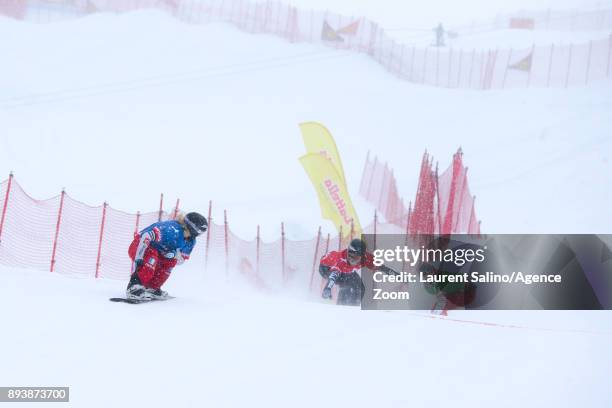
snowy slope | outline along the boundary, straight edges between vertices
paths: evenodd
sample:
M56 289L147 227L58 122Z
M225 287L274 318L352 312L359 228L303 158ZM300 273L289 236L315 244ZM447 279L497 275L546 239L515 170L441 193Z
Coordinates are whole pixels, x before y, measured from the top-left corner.
M611 319L610 313L563 312L470 314L462 318L524 326L529 328L509 328L433 318L413 312L366 312L350 307L333 307L282 297L261 296L227 284L193 266L177 271L167 288L180 297L163 303L140 305L112 304L104 299L123 289L123 283L111 281L75 280L56 275L0 268L3 292L0 302L4 329L0 345L0 384L71 386L71 407L171 407L242 407L246 406L293 407L383 406L391 407L452 405L458 407L489 406L503 407L530 406L569 407L573 406L606 407L612 402L609 390Z

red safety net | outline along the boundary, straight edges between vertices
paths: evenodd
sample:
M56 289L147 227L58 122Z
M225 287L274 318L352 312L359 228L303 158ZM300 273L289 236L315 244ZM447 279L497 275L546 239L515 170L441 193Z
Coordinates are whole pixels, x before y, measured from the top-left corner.
M99 206L89 206L72 198L65 192L46 200L36 200L29 196L11 176L0 184L0 264L40 270L78 277L104 278L128 280L133 264L126 252L136 232L157 221L174 218L179 210L179 200L171 211L163 211L163 194L159 211L133 214L114 209L105 203ZM213 221L212 202L208 212L209 229L196 246L189 262L201 266L203 273L211 264L213 273L224 273L229 277L237 274L260 290L273 290L280 287L307 288L318 295L325 282L318 273L319 260L327 252L345 247L352 236L342 239L338 236L322 235L320 226L316 237L306 240L288 240L282 223L280 239L272 242L262 242L259 228L254 240L242 239L230 230L226 210L221 224ZM391 234L476 233L480 231L467 181L467 170L462 163L461 151L454 155L453 165L438 177L427 152L423 158L414 208L406 209L397 189L396 181L389 166L367 159L361 183L361 192L387 219L387 223L380 223L375 212L373 221L363 229L365 234Z
M407 231L411 234L480 234L480 224L476 216L475 207L475 198L470 194L467 175L467 168L463 166L461 149L454 155L452 165L440 175L433 165L433 160L427 152L423 155L414 206L410 203L407 209L398 192L397 183L393 173L386 164L380 163L376 157L372 162L368 156L365 165L360 188L360 193L368 202L372 203L385 218L388 223Z
M170 219L179 211L178 204L170 211L163 211L161 202L159 211L133 214L114 209L105 203L99 206L90 206L74 199L64 192L47 200L37 200L29 196L12 176L0 184L0 264L16 267L34 269L78 277L104 278L128 280L133 263L126 252L136 232L157 221ZM298 241L286 239L283 225L281 237L273 242L261 242L258 226L255 240L242 239L231 231L226 211L222 223L213 222L212 203L208 213L209 229L204 236L200 237L189 262L201 266L203 273L209 266L214 273L239 274L256 287L263 290L286 286L294 286L300 288L317 288L321 279L317 273L319 260L329 250L342 247L350 237L341 243L338 237L322 236L320 227L316 238ZM376 231L376 226L368 226L365 231Z
M325 11L303 10L276 1L252 2L245 0L45 0L1 0L0 13L15 18L38 22L49 22L101 12L119 13L147 9L162 10L183 21L192 24L202 24L214 21L229 22L245 32L273 34L292 42L320 43L335 49L359 52L367 54L400 79L420 84L452 88L491 89L537 87L564 87L581 85L611 77L612 36L582 43L531 47L522 49L508 49L501 47L488 50L454 50L450 48L413 46L396 40L376 23L363 17L350 17ZM609 31L612 27L612 10L604 9L584 12L570 11L550 11L504 15L488 21L450 29L448 34L457 35L504 29Z

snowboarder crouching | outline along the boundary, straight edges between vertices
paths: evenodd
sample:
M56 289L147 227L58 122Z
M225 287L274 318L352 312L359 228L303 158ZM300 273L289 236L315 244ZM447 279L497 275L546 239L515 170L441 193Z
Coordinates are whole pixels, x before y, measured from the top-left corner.
M161 286L165 283L174 267L188 259L195 245L197 236L207 231L208 225L206 218L197 212L191 212L184 215L180 214L176 220L161 221L153 224L144 229L140 233L136 234L129 248L128 253L130 257L134 262L131 277L126 292L126 298L131 299L141 300L162 299L168 296L167 292L161 290Z
M323 278L328 280L326 285L323 290L322 295L323 299L330 299L332 296L332 289L334 285L338 284L339 288L337 304L342 305L359 305L365 289L359 272L362 267L370 269L374 271L379 270L388 274L397 274L397 272L383 265L376 267L373 262L373 255L366 251L366 243L360 239L353 239L350 243L347 249L340 251L332 251L322 257L319 268L319 272Z

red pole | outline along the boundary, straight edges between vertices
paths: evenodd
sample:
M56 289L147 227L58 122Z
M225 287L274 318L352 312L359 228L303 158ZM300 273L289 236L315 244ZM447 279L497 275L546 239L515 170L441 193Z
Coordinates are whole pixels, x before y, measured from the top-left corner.
M408 213L407 217L405 233L405 237L404 246L407 247L408 247L410 225L410 211L411 213L410 207ZM404 259L402 263L402 272L407 270L406 269L405 265L406 263L406 259Z
M448 64L448 74L447 87L450 88L451 86L451 81L452 63L453 52L452 47L449 51Z
M212 226L212 202L210 199L209 203L208 218L208 225L206 241L205 262L205 269L207 269L208 260L210 244L210 237Z
M467 181L467 175L468 169L466 166L464 174L464 179L461 187L461 191L459 197L459 202L457 210L457 216L454 223L454 230L458 233L463 233L460 231L457 232L458 223L460 218L459 214L462 208L464 199L463 198Z
M228 211L224 210L224 235L225 257L225 261L226 277L229 276L229 248L228 229L227 212Z
M388 168L387 163L385 163L385 165L383 173L383 179L380 185L381 188L380 193L378 199L378 204L379 208L383 208L384 207L382 204L383 198L383 194L385 191L385 186L387 182Z
M316 268L317 261L320 242L321 234L321 228L319 225L317 236L314 254L313 259L313 264L310 281L309 288L309 290L312 290L313 279L314 279Z
M370 178L368 184L367 192L366 196L369 201L370 199L370 194L372 183L374 177L375 171L377 164L377 157L375 157L371 170L371 173Z
M555 43L551 44L551 47L549 59L549 64L547 80L547 87L550 87L551 75L553 59L554 51L554 44Z
M569 54L568 58L568 62L566 75L565 88L567 88L569 84L569 79L571 66L573 50L573 44L570 44Z
M439 46L436 50L436 78L435 83L436 87L439 86L439 60L440 50Z
M0 243L5 219L7 208L9 197L10 192L11 190L13 177L13 173L11 172L10 171L7 188L4 201L3 206L2 214L0 220Z
M493 83L495 76L495 67L497 63L497 57L499 53L499 48L497 48L494 54L493 59L489 73L490 76L489 81L489 88L493 88Z
M103 238L106 215L107 204L105 201L103 205L102 219L101 224L99 241L98 248L98 252L97 256L96 267L95 278L99 278L99 271L101 255L102 244Z
M178 197L176 203L172 218L175 220L178 214L180 201L180 197L179 199Z
M593 41L590 41L589 44L586 72L585 85L588 84L589 80L589 74L590 70L591 60L592 51Z
M135 237L138 234L140 217L141 216L140 211L137 211L136 218L134 234ZM131 271L135 270L134 269L134 262L132 259Z
M284 222L281 222L281 252L282 272L282 281L284 282L286 281L285 268L285 237Z
M377 212L375 209L374 218L374 223L373 230L374 234L373 250L377 249L376 248L376 244L377 226Z
M437 208L438 230L438 234L440 234L442 230L442 220L440 208L439 182L438 163L436 163L435 178L436 199L437 203Z
M533 65L535 50L535 44L533 44L532 47L530 55L531 55L531 63L529 69L527 83L527 88L529 88L531 83L532 73L533 69Z
M260 266L260 227L261 226L257 225L257 229L256 246L256 275L259 276Z
M354 223L352 219L351 221L350 238L350 242L353 238L354 234Z
M328 232L326 242L325 253L326 255L329 251L330 241L330 235ZM325 285L325 280L322 279L321 282L321 289L320 287L321 291Z
M341 225L339 229L338 240L338 250L340 251L342 247L342 244L343 230Z
M470 228L472 223L473 217L475 211L474 209L475 205L475 201L476 197L474 195L472 202L472 206L470 216L468 223L468 229L467 234L472 234L472 232L470 232Z
M392 65L393 57L393 53L395 46L395 40L392 40L388 63L388 71L389 69L390 73L393 73Z
M139 223L141 215L140 211L137 211L136 218L135 227L135 231L134 233L135 235L138 234L139 227Z
M160 201L158 217L158 221L161 221L162 217L163 207L163 193L161 193L160 197Z
M412 48L411 59L411 63L409 77L409 81L412 81L413 79L414 64L415 58L416 48L414 45Z
M61 221L65 192L66 191L62 190L61 195L59 208L54 239L52 253L51 263L50 268L50 272L54 271L55 258L59 233Z
M360 193L363 194L364 188L364 182L366 178L367 171L369 167L369 158L370 152L369 149L367 153L366 160L362 173L361 181L360 186Z
M463 49L460 50L458 66L457 82L456 87L460 87L461 85L462 64L463 60L463 53L464 55Z
M472 77L474 64L475 56L475 49L473 49L471 61L470 68L469 76L468 81L468 88L471 88Z
M511 62L512 52L513 54L513 50L512 47L509 51L507 64L506 65L504 73L502 85L502 89L505 89L507 75L509 66Z
M479 89L484 89L484 79L486 70L485 63L485 57L484 50L481 54L480 72L479 79L480 86ZM491 51L489 49L487 52L487 61Z
M400 55L400 60L399 64L398 75L399 75L401 79L403 76L404 56L405 50L405 44L402 44Z

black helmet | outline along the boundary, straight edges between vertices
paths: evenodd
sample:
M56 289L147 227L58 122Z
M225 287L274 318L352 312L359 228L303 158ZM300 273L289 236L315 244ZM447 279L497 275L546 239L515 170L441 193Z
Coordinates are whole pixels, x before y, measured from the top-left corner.
M191 212L186 214L184 218L184 222L186 227L189 231L191 236L195 237L207 231L208 225L206 218L200 214L196 212Z
M348 253L351 254L360 256L364 256L366 252L366 244L363 240L356 238L351 241L348 248Z

